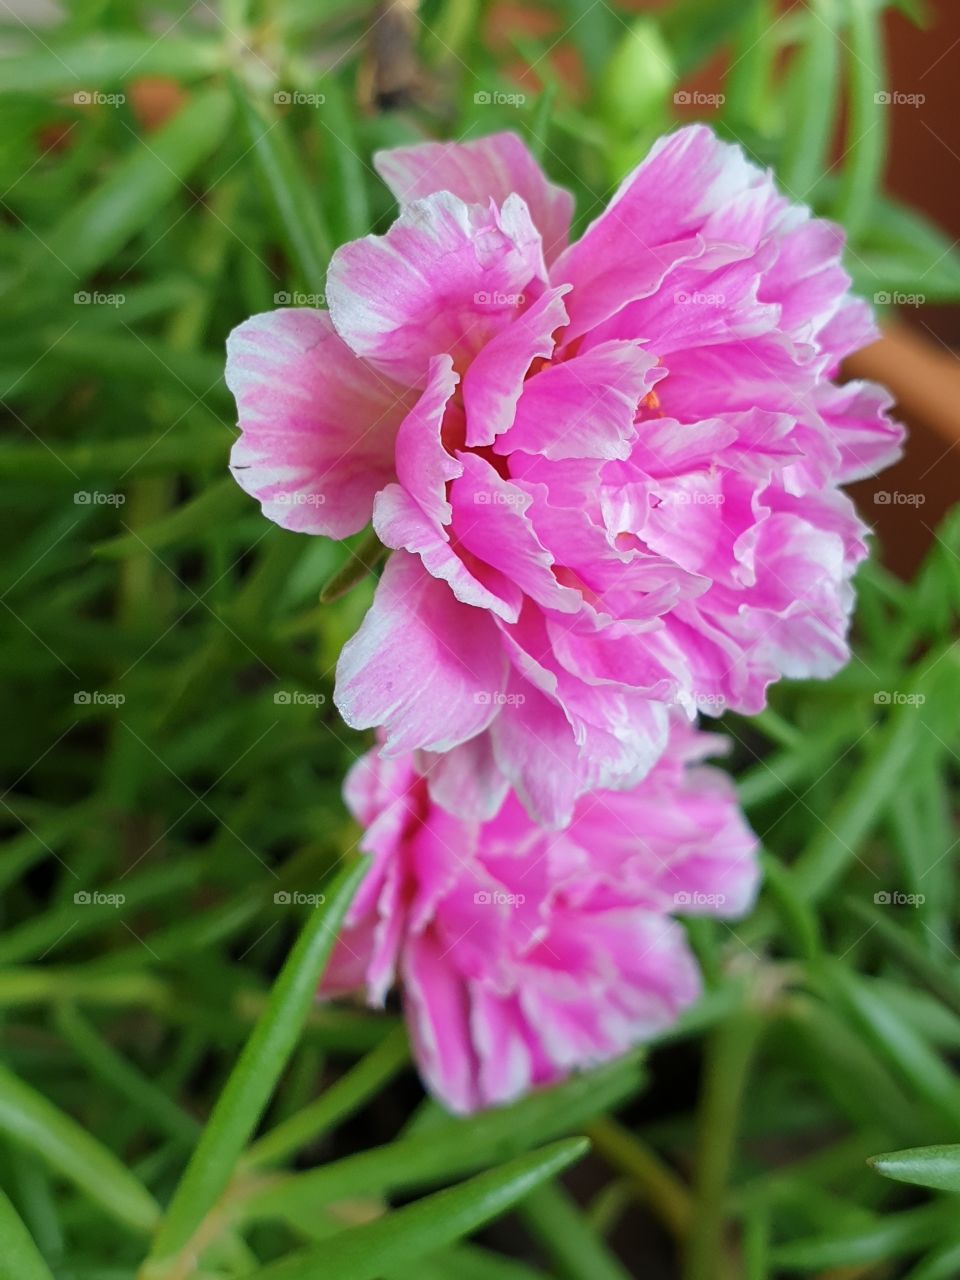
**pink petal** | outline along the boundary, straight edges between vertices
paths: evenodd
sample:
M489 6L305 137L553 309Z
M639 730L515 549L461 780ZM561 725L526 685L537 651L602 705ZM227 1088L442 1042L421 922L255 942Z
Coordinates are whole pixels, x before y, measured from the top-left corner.
M666 372L657 368L657 360L632 342L611 341L565 361L550 365L526 381L518 403L513 427L497 439L493 449L500 455L516 452L540 453L552 460L589 457L611 459L628 457L635 433L634 421L639 401Z
M509 791L508 781L499 770L493 755L490 734L483 733L443 754L420 752L417 759L418 766L427 779L431 798L439 805L468 822L482 822L492 819L500 809Z
M528 370L535 359L551 357L554 349L553 332L568 321L562 297L569 291L569 285L554 289L547 289L532 305L492 338L478 353L465 374L463 386L463 397L467 421L465 442L468 447L487 445L512 424Z
M454 510L453 532L460 546L479 560L501 572L531 598L547 608L573 612L582 606L582 598L578 592L559 583L552 570L553 558L540 542L526 514L531 501L530 495L501 476L485 459L475 454L461 453L460 457L463 473L451 486L451 499Z
M464 143L450 142L431 142L374 153L374 166L402 206L441 190L449 191L466 202L485 203L491 197L501 205L512 192L524 200L542 237L547 261L551 261L567 243L574 202L570 193L548 181L524 142L516 134L505 132Z
M385 734L384 750L388 755L415 750L446 751L484 730L497 712L496 696L504 688L505 664L494 622L486 610L472 609L454 599L446 584L430 576L415 557L399 550L389 558L370 609L357 633L343 649L337 668L335 702L346 723L357 729L383 725Z
M461 473L462 467L447 451L442 442L441 431L446 409L459 381L450 356L443 354L430 361L427 386L419 401L405 418L398 431L396 443L396 469L398 480L415 499L426 516L438 524L448 524L453 514L446 498L446 483Z
M231 452L231 468L240 487L260 500L265 515L285 528L338 538L353 534L369 522L375 493L393 478L394 439L408 407L404 391L355 356L336 333L326 312L306 308L279 310L251 317L229 336L226 381L236 399L241 433Z
M468 204L443 190L405 207L386 235L366 237L341 246L333 255L327 276L327 296L336 330L352 350L405 384L422 385L432 356L450 352L459 369L513 317L524 298L540 292L544 275L540 237L521 198L509 195L501 210L481 204Z

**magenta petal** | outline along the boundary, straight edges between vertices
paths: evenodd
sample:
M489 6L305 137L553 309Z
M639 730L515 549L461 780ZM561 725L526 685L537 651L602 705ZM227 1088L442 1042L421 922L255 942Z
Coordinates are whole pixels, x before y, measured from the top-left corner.
M407 206L384 236L368 236L341 246L333 255L327 276L327 297L336 330L352 350L403 383L422 385L432 356L449 352L460 368L513 317L526 296L541 291L544 271L540 236L519 196L509 196L501 209L485 204L467 204L444 190Z
M497 711L496 699L505 681L505 660L497 640L496 627L488 612L458 603L444 583L430 576L416 558L402 551L393 553L386 566L372 605L356 635L345 646L338 661L335 702L345 721L353 728L384 727L385 751L392 754L415 750L446 751L485 729Z
M539 453L552 460L587 457L608 459L627 458L635 435L634 420L639 402L666 371L657 369L657 360L632 342L610 341L593 348L583 354L551 365L527 380L518 403L513 425L493 446L498 455L516 452Z
M285 528L343 539L369 522L375 493L393 478L394 439L408 406L405 392L355 356L335 332L327 313L307 308L278 310L252 317L234 330L228 340L226 381L236 399L241 433L231 452L231 469L241 487L261 502L265 515Z
M392 963L399 979L416 1060L428 1087L446 1107L458 1112L506 1103L531 1089L600 1063L667 1029L700 992L700 975L682 929L670 916L703 913L729 916L748 907L757 884L757 841L738 812L732 782L722 774L697 762L712 749L711 739L677 723L661 760L643 783L626 793L594 792L578 800L570 829L557 835L536 827L513 796L506 799L492 820L468 819L438 807L425 777L411 787L409 819L396 840L375 839L382 816L391 814L400 765L372 752L351 793L365 808L374 794L383 796L384 815L374 816L363 845L376 844L384 890L366 901L345 938L355 953L351 963L338 963L336 989L353 972L370 1001L381 998L383 978ZM381 787L367 775L385 771Z
M502 204L511 193L516 193L524 200L543 239L545 258L550 261L566 246L574 203L570 193L548 181L524 142L516 134L504 132L464 143L450 142L431 142L374 153L374 166L402 206L441 190L449 191L468 203L486 203L490 197Z
M418 753L417 764L427 780L430 794L434 802L467 822L480 822L492 819L502 806L509 790L508 781L497 767L489 733L484 733L442 754L424 752Z
M405 1001L410 1033L419 1068L426 1082L451 1111L461 1114L475 1110L481 1102L477 1086L477 1064L470 1037L469 1022L469 1002L465 987L451 967L443 964L442 949L428 933L410 940L404 965Z
M463 397L467 420L465 442L468 447L487 445L512 424L527 372L535 359L549 357L554 351L553 333L568 320L563 298L570 286L548 289L526 310L490 340L478 353L465 374L463 386Z
M451 499L454 509L453 532L460 546L484 563L499 571L531 598L546 608L575 612L583 605L580 593L560 584L553 572L553 558L540 541L526 513L531 501L530 495L523 489L500 476L486 460L475 454L462 453L459 458L464 472L451 486Z

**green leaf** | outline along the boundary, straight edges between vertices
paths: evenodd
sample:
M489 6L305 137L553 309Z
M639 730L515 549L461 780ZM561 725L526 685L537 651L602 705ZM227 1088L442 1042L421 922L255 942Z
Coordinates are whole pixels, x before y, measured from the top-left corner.
M919 1264L903 1277L903 1280L955 1280L960 1273L960 1242L952 1241L930 1252Z
M20 1145L35 1152L51 1167L68 1179L119 1223L137 1232L151 1231L160 1216L158 1206L140 1182L103 1146L71 1118L5 1068L0 1065L0 1131Z
M564 1280L629 1280L629 1276L599 1235L595 1233L571 1196L560 1185L547 1183L530 1194L521 1207L520 1213L552 1262L556 1274Z
M934 1189L960 1193L960 1145L937 1145L903 1150L871 1157L868 1162L878 1173L893 1180Z
M132 1108L146 1117L161 1131L183 1145L192 1146L200 1132L200 1125L148 1077L140 1072L95 1031L91 1024L71 1006L64 1005L57 1010L57 1026L63 1036L94 1075L102 1079L111 1091L128 1101Z
M847 36L849 59L849 105L844 166L835 213L855 247L871 218L883 173L887 142L889 106L881 100L886 92L883 42L880 27L881 17L873 0L848 0L850 26Z
M900 705L894 709L887 723L874 732L874 739L865 761L853 775L818 828L816 835L795 863L790 873L796 891L807 901L816 901L840 879L857 854L857 847L884 812L891 793L915 756L921 739L926 736L923 724L922 710L910 705ZM910 678L910 687L924 690L928 700L933 689L927 690L928 678L940 676L936 669L941 655L936 653Z
M47 276L63 273L79 281L93 274L113 257L161 209L183 189L183 184L196 167L224 142L232 114L228 94L218 89L195 94L163 129L147 139L131 134L129 149L102 184L66 212L33 251L32 267Z
M373 530L369 528L353 547L347 547L347 560L334 572L320 590L320 603L325 604L332 603L346 594L367 577L388 554L388 548L383 545Z
M666 8L658 15L667 44L671 47L678 74L682 77L692 71L714 53L718 47L732 39L743 20L743 7L738 4L718 4L716 0L680 0Z
M318 1138L352 1114L377 1092L409 1061L409 1044L405 1027L396 1029L354 1067L333 1084L316 1100L278 1125L251 1146L242 1163L244 1167L263 1166L279 1161Z
M282 1217L293 1208L306 1209L354 1195L384 1194L435 1185L503 1160L530 1146L574 1131L605 1108L616 1106L638 1089L638 1058L632 1055L617 1063L573 1078L554 1088L540 1091L513 1104L468 1117L441 1119L427 1128L382 1147L362 1151L311 1171L281 1178L260 1190L254 1187L242 1209L251 1218Z
M204 486L196 496L154 522L140 528L134 533L127 533L97 545L92 549L95 556L108 560L161 551L171 547L180 547L200 540L242 511L249 501L229 475L214 483Z
M855 288L871 300L879 293L903 293L920 297L926 302L948 302L960 299L960 256L950 238L920 212L911 209L886 196L877 196L871 206L871 217L854 251L848 253L845 265L852 275Z
M193 36L188 40L165 34L160 40L151 35L111 35L92 36L71 42L59 41L45 46L9 50L0 65L0 94L33 94L47 96L71 90L106 90L122 85L132 77L170 76L184 82L205 76L216 70L225 57L222 41Z
M324 903L313 911L273 987L269 1001L220 1095L198 1145L177 1188L156 1237L144 1276L164 1275L177 1255L188 1247L193 1234L226 1187L246 1143L254 1131L298 1039L316 995L317 988L343 917L369 864L367 859L357 859L340 873L330 887Z
M0 1280L53 1280L53 1276L32 1238L4 1191L0 1188Z
M851 972L844 964L825 958L815 971L821 975L825 991L843 1013L859 1026L878 1052L918 1095L934 1107L948 1123L960 1129L960 1081L911 1026L898 1016L887 1001L873 991L868 980Z
M806 38L792 65L786 87L785 117L787 124L779 173L784 188L793 199L808 200L810 193L827 168L840 91L841 42L837 28L838 16L835 0L811 0L810 10L806 17Z
M956 1208L951 1202L924 1207L886 1216L870 1227L847 1230L782 1245L771 1250L770 1259L774 1266L805 1271L815 1271L827 1268L859 1267L873 1262L890 1261L929 1247L956 1227Z
M519 1158L494 1171L487 1172L453 1188L446 1189L392 1213L368 1225L352 1228L325 1240L320 1246L303 1251L261 1271L259 1280L314 1280L321 1275L327 1280L377 1280L386 1270L402 1266L468 1235L505 1212L539 1186L582 1157L590 1145L585 1139L566 1139Z
M359 153L360 144L346 95L336 79L329 75L323 81L325 101L318 109L318 122L324 130L327 151L332 161L328 175L329 194L328 214L332 204L335 213L331 217L338 239L344 241L362 237L370 231L371 216L367 194L367 184L372 171Z
M323 223L318 205L300 165L284 119L278 114L270 121L265 120L259 109L249 99L237 80L232 80L234 93L244 125L251 141L252 154L295 265L305 287L317 293L322 291L328 261L333 248L330 236Z

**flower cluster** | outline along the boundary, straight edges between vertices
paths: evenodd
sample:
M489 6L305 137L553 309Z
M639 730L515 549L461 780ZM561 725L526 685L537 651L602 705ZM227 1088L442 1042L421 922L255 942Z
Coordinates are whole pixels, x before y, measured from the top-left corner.
M740 813L727 774L697 763L713 742L681 721L674 725L666 752L639 786L630 791L592 793L578 801L569 827L559 834L535 825L513 795L487 823L471 823L435 805L410 758L385 758L373 751L354 766L345 785L347 803L365 830L362 848L374 858L334 953L324 984L328 995L361 990L377 1005L399 979L420 1071L430 1087L454 1111L506 1102L573 1069L603 1062L669 1026L700 992L699 971L673 912L737 917L750 908L757 882L756 842Z
M571 1065L598 1059L659 1024L694 991L693 971L672 925L652 947L669 949L663 981L625 939L665 921L639 888L652 807L680 804L699 822L703 795L668 766L683 717L763 708L767 685L783 676L828 676L846 661L852 573L865 554L864 527L840 486L892 462L901 442L885 392L871 384L835 382L841 359L874 337L869 308L849 295L839 230L780 196L771 177L700 125L663 138L579 239L570 244L571 196L549 182L517 136L400 148L375 159L402 210L388 232L341 246L330 263L325 311L289 308L251 318L230 335L227 378L240 410L233 473L269 517L288 528L342 539L369 524L391 552L366 619L340 655L334 700L348 725L379 730L378 754L363 767L364 785L406 798L402 804L353 804L373 833L380 899L368 885L353 927L378 940L354 974L380 995L385 975L403 974L427 1078L458 1107L502 1097ZM520 851L532 847L530 909L476 915L464 908L464 893L520 893ZM635 854L613 853L607 836L582 823L599 806L631 832ZM471 970L472 945L451 945L458 920L482 946L488 970ZM435 824L472 852L442 861ZM607 892L634 923L621 934L607 915ZM511 1051L502 1079L486 1059ZM416 852L425 840L440 862L434 869ZM564 989L555 1021L540 1013ZM555 954L524 944L524 927Z

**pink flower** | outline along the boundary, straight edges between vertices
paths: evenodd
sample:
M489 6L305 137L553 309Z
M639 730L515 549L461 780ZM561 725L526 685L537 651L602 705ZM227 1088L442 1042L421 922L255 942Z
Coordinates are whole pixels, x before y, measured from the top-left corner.
M383 728L385 755L416 755L436 799L476 819L496 813L510 785L539 822L562 827L584 792L635 787L664 750L670 709L757 712L779 676L824 677L846 662L852 573L865 554L864 528L839 485L873 473L897 457L901 431L887 419L888 396L875 385L833 382L841 358L875 336L868 307L848 294L840 231L780 196L771 177L700 125L662 139L577 242L567 244L572 199L547 181L519 138L506 133L463 145L431 143L380 154L376 165L402 205L389 232L344 245L333 257L326 286L330 311L282 310L248 319L229 339L228 375L243 429L232 458L237 479L284 527L341 538L372 522L391 555L367 618L340 658L335 701L350 726Z
M757 842L741 816L727 775L697 763L713 740L678 723L666 753L639 786L629 791L596 793L579 801L568 830L551 833L533 824L512 794L492 820L480 825L455 817L431 801L428 785L409 757L385 759L372 751L353 768L346 784L347 803L366 830L361 844L375 860L351 908L323 986L327 995L361 990L378 1006L399 981L418 1064L430 1089L454 1112L502 1103L571 1072L612 1058L669 1026L700 993L699 969L671 912L740 916L750 908L757 885Z

